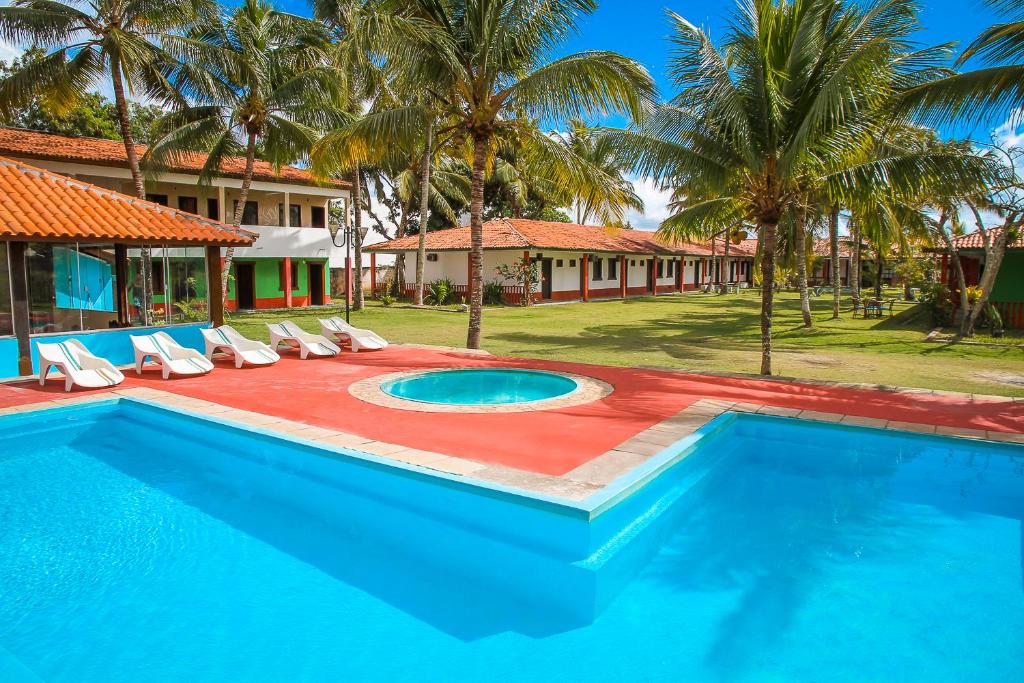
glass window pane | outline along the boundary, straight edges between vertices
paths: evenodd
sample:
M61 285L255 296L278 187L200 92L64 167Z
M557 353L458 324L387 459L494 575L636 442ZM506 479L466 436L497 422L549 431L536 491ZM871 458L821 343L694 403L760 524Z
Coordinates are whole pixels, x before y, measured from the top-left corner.
M74 245L58 245L43 243L30 243L26 251L26 262L28 273L28 282L31 334L76 331L82 329L81 309L78 300L79 265L77 252Z
M6 242L0 242L0 336L14 335L13 324L11 290L10 275L8 257L8 247Z
M177 323L206 321L208 317L207 308L207 291L208 287L206 275L205 252L204 247L167 248L167 259L169 272L168 287L172 305L169 311L171 321Z
M143 314L142 259L145 256L150 266L150 271L153 284L153 299L150 306L150 320L155 324L163 324L165 320L165 313L163 309L163 296L164 270L162 250L159 246L149 246L144 248L138 247L128 247L128 274L127 297L129 304L129 321L131 326L142 326L146 324Z
M115 250L112 244L95 245L89 244L78 244L78 278L75 302L82 311L82 329L88 330L105 329L116 326L118 318L117 314Z

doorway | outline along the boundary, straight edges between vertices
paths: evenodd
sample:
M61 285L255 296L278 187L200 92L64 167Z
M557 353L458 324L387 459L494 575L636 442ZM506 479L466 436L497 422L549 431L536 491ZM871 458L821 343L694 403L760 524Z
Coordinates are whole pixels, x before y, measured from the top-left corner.
M541 298L544 300L551 300L552 294L553 258L543 258L541 261Z
M648 291L653 293L655 291L656 275L656 263L654 259L647 260L647 283Z
M310 305L319 306L324 305L324 265L321 263L308 263L308 278L310 297Z
M235 285L237 308L240 310L251 310L255 308L255 264L251 263L235 262Z

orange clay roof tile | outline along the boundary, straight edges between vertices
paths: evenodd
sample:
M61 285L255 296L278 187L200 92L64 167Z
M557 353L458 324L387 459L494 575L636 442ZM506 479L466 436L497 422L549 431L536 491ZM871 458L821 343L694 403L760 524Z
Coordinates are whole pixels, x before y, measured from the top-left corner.
M0 155L11 157L83 163L127 168L127 156L123 143L119 141L84 137L74 137L22 129L0 127ZM256 160L253 179L271 182L285 182L303 185L319 185L307 170L291 166L283 166L278 173L269 162ZM206 155L198 153L186 153L169 165L168 172L199 174L206 160ZM240 157L228 157L222 167L222 175L239 179L243 174L246 159ZM140 158L145 154L148 146L139 144L135 147ZM333 187L348 188L347 183L337 181L328 184Z
M572 251L591 251L636 254L659 254L711 256L710 245L686 242L670 243L657 238L653 232L640 230L581 225L557 222L510 218L489 221L483 224L484 249L552 249ZM427 251L470 250L470 228L464 226L429 232L426 237ZM417 250L418 236L407 236L367 247L368 251L388 252ZM730 256L753 256L753 251L742 245L730 245ZM721 255L724 251L721 240L717 240L716 252Z
M984 242L981 233L976 231L969 234L960 236L954 240L957 249L976 250L984 249ZM1020 235L1013 243L1006 245L1010 248L1024 248L1024 235ZM990 240L995 240L998 235L1001 234L1002 228L988 228Z
M218 222L135 198L5 158L0 156L0 239L31 240L107 240L124 242L248 246L257 238L255 234Z

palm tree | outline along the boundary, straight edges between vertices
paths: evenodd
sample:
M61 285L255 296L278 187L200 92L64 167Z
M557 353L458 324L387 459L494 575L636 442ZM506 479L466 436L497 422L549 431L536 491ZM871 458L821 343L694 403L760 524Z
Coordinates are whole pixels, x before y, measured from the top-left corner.
M585 225L599 215L612 213L623 214L628 209L643 211L643 203L632 184L623 174L629 169L629 163L618 155L613 136L599 129L591 129L578 119L573 119L569 124L569 130L561 139L575 154L602 171L608 177L613 179L619 190L620 203L613 206L607 206L608 197L606 192L582 194L574 198L575 223Z
M422 25L429 40L411 35L420 57L404 66L424 88L438 89L440 112L458 122L454 130L466 140L472 171L470 218L472 241L470 314L466 346L479 349L482 322L484 181L500 139L511 136L531 139L534 158L562 159L572 174L563 181L578 181L584 166L571 160L554 140L535 132L529 117L544 119L591 115L621 110L637 117L653 95L653 82L643 68L634 61L612 52L595 51L573 54L544 64L543 58L568 35L575 31L579 17L596 9L596 0L409 0L393 3Z
M637 170L667 184L685 188L688 199L659 229L665 238L707 238L725 226L747 221L756 224L761 250L761 373L772 374L772 324L776 245L779 223L794 208L806 187L827 197L840 197L849 188L872 184L906 188L930 175L957 175L960 167L945 158L905 153L868 157L857 153L894 115L883 107L903 88L924 78L934 54L907 55L906 44L916 25L915 6L902 0L877 0L863 5L835 0L746 0L733 20L721 49L715 46L705 32L673 13L675 51L669 70L682 91L635 128L621 133L621 145L638 156Z
M145 200L145 183L134 141L128 101L129 93L164 99L176 97L160 68L167 58L160 47L177 31L189 25L211 9L211 0L96 0L86 3L73 0L63 3L56 0L15 0L10 6L0 7L0 37L17 44L27 43L48 51L44 58L30 62L22 69L0 82L0 110L5 114L39 96L52 112L59 114L72 108L102 76L110 76L118 122L136 195ZM152 283L148 248L143 248L141 262L142 306L146 322L150 322Z
M1019 0L982 0L985 4L1006 15L1008 21L993 25L981 33L964 51L956 61L959 66L974 58L979 59L984 66L978 69L950 74L944 78L920 84L907 92L904 100L907 105L930 109L949 121L961 117L970 120L978 120L989 114L1014 111L1024 107L1024 7Z
M328 40L317 23L275 10L266 0L246 0L241 6L212 16L183 36L167 39L165 49L177 59L167 78L186 97L186 103L157 122L158 139L147 153L147 161L158 169L187 152L201 151L208 155L199 179L206 184L219 175L225 158L238 155L246 158L239 197L232 215L232 225L240 225L251 184L257 149L277 168L303 158L330 122L339 100L333 72L326 64ZM227 249L221 285L222 296L226 303L233 248Z

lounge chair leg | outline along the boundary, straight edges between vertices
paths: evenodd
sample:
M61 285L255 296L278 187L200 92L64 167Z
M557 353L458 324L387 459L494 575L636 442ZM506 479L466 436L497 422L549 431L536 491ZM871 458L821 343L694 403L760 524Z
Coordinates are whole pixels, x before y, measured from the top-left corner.
M70 375L65 375L65 393L71 392L74 383Z
M41 368L39 379L40 387L45 385L46 378L51 366L49 363Z
M236 354L235 359L235 365L236 369L241 369L243 365L244 361L242 357L241 356Z
M308 355L308 349L304 347L300 347L300 359L304 360L307 359Z
M136 355L135 368L137 374L141 375L146 356L144 355Z
M170 375L170 367L165 364L161 364L162 374L162 378L165 380L169 379Z

